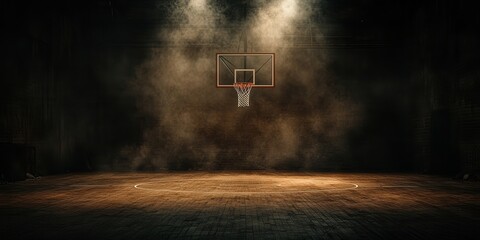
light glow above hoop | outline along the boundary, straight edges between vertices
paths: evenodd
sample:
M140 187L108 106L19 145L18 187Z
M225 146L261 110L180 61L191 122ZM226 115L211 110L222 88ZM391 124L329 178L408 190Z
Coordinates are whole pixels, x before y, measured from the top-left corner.
M189 5L194 8L197 9L203 9L205 8L207 4L207 0L190 0Z
M297 4L296 0L284 0L281 4L281 8L284 16L287 17L292 17L296 15L297 11Z

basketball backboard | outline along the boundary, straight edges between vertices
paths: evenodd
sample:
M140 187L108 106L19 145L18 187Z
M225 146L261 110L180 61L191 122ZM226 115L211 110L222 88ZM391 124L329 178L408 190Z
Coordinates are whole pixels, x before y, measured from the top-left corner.
M275 53L217 53L216 60L216 86L222 88L234 88L234 83L247 82L251 82L253 88L271 88L275 86Z

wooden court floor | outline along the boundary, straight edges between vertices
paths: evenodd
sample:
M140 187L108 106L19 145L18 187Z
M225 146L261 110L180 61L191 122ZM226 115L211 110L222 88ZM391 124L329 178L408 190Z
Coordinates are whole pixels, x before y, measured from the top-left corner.
M185 173L104 173L49 176L38 179L0 185L0 239L252 239L480 239L480 182L465 182L439 177L419 175L387 174L252 172L189 172Z

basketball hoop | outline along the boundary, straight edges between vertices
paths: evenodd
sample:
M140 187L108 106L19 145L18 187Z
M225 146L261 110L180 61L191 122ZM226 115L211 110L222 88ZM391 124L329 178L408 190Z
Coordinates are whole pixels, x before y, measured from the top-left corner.
M252 82L235 82L233 85L238 95L238 107L248 107L249 105L249 100L250 92L252 88L253 84Z
M217 53L216 58L216 88L235 88L238 96L238 107L249 107L249 99L252 88L275 88L275 53Z

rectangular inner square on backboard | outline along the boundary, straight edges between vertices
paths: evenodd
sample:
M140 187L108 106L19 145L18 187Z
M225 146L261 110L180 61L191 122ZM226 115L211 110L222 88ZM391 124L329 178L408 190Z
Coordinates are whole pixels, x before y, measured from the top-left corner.
M251 72L247 73L242 71L246 69L254 69L253 73L255 77L255 81L253 87L271 88L275 86L275 53L217 53L216 60L216 77L217 87L232 87L235 82L235 78L238 73L237 78L242 77L241 82L253 82L253 77Z
M234 83L241 82L250 82L254 84L255 84L255 69L235 69L234 72Z

